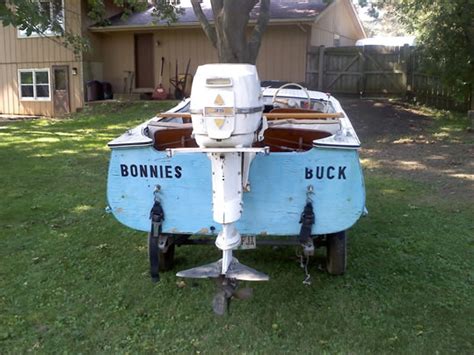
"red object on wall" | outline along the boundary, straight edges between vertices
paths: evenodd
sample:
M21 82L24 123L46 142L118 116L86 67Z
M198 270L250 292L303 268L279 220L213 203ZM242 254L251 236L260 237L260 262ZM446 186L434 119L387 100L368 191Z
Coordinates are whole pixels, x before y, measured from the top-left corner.
M159 83L158 87L155 88L153 93L152 95L152 99L157 100L165 100L167 97L168 96L165 90L162 85L163 70L165 58L163 56L161 59L161 69L160 74Z
M161 86L159 86L155 88L152 95L152 99L157 100L163 100L167 99L168 95L164 88Z

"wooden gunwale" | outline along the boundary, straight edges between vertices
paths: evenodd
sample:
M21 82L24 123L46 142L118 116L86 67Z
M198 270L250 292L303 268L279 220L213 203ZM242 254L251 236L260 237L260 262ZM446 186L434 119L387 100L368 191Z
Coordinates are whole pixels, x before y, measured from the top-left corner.
M336 118L340 118L344 117L343 113L339 112L340 113L322 113L317 112L313 113L266 113L262 115L268 119L266 120L289 119L317 119ZM165 112L163 113L158 113L156 117L169 118L176 118L191 119L191 113L169 113Z

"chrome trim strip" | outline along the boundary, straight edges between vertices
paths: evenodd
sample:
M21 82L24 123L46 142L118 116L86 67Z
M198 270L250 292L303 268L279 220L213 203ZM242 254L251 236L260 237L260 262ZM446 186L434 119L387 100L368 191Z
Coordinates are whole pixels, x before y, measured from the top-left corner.
M259 107L241 108L236 108L235 111L236 114L250 114L254 113L263 112L263 106ZM189 113L198 115L202 115L203 114L203 110L201 109L196 109L192 110L189 110Z
M259 107L241 108L236 108L235 111L238 114L250 114L254 113L263 112L263 106Z
M326 143L319 143L313 142L313 147L329 148L340 149L349 149L353 150L355 149L357 150L361 148L361 146L359 145L341 145Z
M126 148L135 146L139 147L138 146L144 147L142 146L152 146L153 144L153 142L141 142L139 143L131 142L129 143L108 143L108 147L113 148Z

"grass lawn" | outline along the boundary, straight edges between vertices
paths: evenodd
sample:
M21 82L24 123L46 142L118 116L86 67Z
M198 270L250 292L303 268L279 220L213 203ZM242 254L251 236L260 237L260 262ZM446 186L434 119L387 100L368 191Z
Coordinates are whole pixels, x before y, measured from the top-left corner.
M91 353L192 352L213 353L217 352L392 353L474 353L473 226L474 207L472 203L455 201L446 196L437 196L431 187L405 179L391 177L374 170L366 171L368 217L364 218L350 231L348 269L343 277L332 277L317 268L318 258L314 258L310 271L314 280L311 286L302 285L304 275L296 261L294 249L263 247L253 251L240 252L239 260L270 275L270 282L254 284L254 297L250 300L233 302L230 315L223 317L214 316L210 307L215 285L210 281L188 282L185 288L177 287L176 271L213 261L219 257L214 248L184 246L176 250L177 264L174 271L163 274L160 284L151 283L148 273L146 235L123 227L106 212L106 179L109 151L105 143L163 108L156 103L130 105L99 106L64 120L39 120L9 124L0 127L0 353L55 352Z

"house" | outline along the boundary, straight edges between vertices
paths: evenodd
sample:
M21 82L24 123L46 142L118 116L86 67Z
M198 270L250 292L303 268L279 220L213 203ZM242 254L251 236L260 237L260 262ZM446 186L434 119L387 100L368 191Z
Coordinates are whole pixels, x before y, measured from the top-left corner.
M31 114L51 116L76 110L84 105L85 83L91 80L111 82L114 93L150 93L161 81L168 92L173 92L169 79L175 77L176 71L183 74L190 60L190 73L194 73L198 65L217 61L217 55L201 28L188 1L182 0L181 5L185 11L175 24L156 23L151 9L122 18L119 8L112 6L110 1L106 1L109 24L105 26L94 25L87 18L87 0L63 0L64 26L69 30L87 37L91 44L91 51L77 55L60 45L60 38L53 35L45 37L25 36L13 27L0 27L0 48L6 48L0 52L0 113L17 114ZM367 37L350 0L334 0L328 4L325 0L271 0L271 18L263 38L257 65L261 80L278 80L304 82L305 78L307 49L311 46L339 46L354 45L357 40ZM210 1L202 1L203 11L211 18ZM163 75L160 81L162 57L164 58ZM252 13L250 26L256 22L256 16ZM58 3L62 0L42 0L42 2Z
M39 115L51 116L76 110L83 106L82 55L76 56L70 49L64 48L61 44L61 39L53 32L45 33L45 37L40 37L34 33L29 36L12 26L3 27L0 23L0 114ZM81 34L81 4L79 0L71 1L52 0L48 3L43 1L39 4L51 11L51 17L59 14L52 9L62 12L61 16L64 20L62 25L72 32Z

